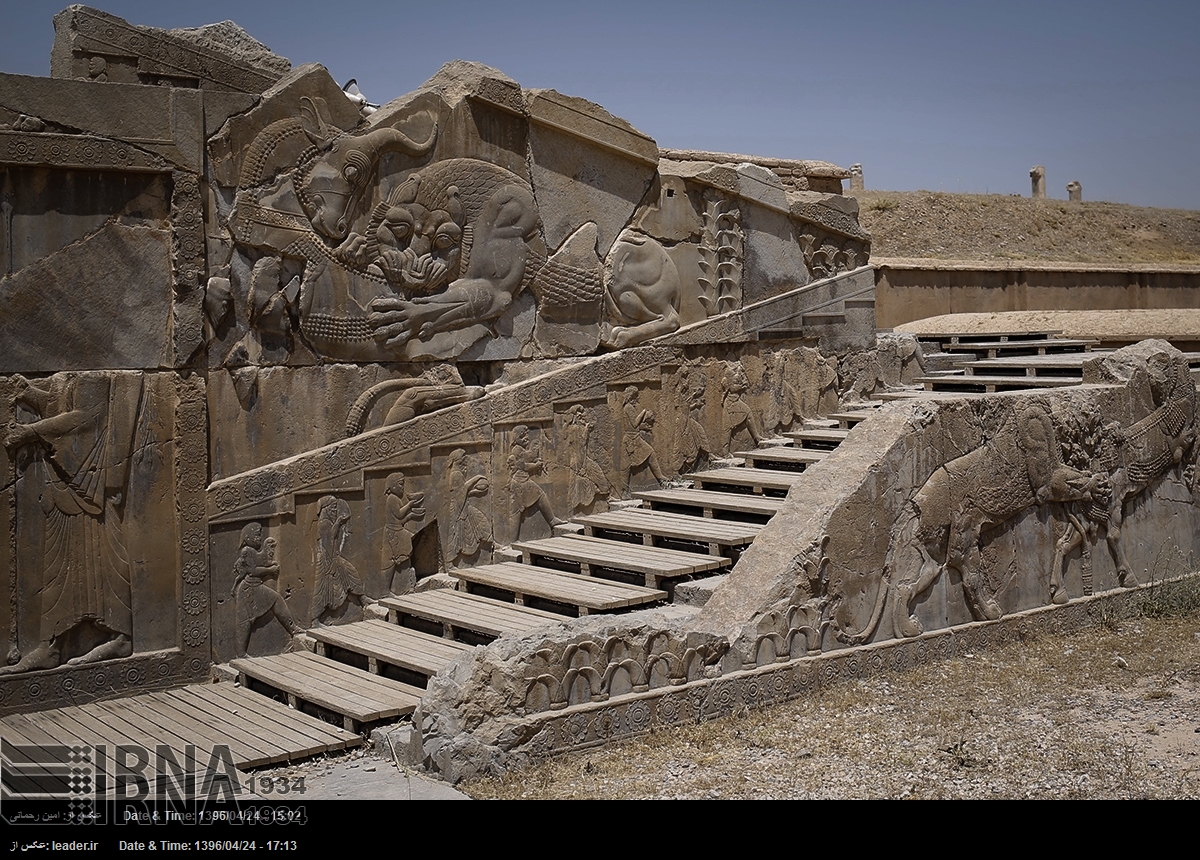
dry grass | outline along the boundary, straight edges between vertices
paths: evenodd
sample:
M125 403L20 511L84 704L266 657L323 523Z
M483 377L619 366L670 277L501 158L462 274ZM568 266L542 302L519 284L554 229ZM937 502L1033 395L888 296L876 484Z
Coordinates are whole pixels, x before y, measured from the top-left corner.
M1124 263L1153 264L1200 264L1200 212L1151 208L1092 201L1074 203L1050 199L1038 200L1000 195L951 194L930 192L867 191L858 194L861 224L872 236L872 257L929 258L952 260L985 260L1066 261L1116 265Z
M1111 621L1066 638L1044 637L842 686L780 706L732 718L658 732L630 742L552 760L530 769L461 787L475 798L985 798L994 797L1151 798L1200 797L1200 578L1187 585L1146 590L1140 618Z

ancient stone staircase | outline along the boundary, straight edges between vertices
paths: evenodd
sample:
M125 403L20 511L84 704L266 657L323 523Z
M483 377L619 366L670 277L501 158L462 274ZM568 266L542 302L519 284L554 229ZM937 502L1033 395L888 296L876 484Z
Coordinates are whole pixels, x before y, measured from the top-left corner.
M348 730L357 731L407 715L415 709L429 679L474 645L582 615L627 611L665 602L700 604L778 509L799 475L828 455L856 424L874 413L873 404L809 422L801 429L766 441L752 451L738 452L708 469L689 474L674 486L631 493L632 499L603 512L578 516L549 538L514 542L496 563L450 571L458 586L380 599L378 606L388 611L388 621L375 619L310 630L316 651L234 660L231 664L244 686L286 699L291 706L338 718Z

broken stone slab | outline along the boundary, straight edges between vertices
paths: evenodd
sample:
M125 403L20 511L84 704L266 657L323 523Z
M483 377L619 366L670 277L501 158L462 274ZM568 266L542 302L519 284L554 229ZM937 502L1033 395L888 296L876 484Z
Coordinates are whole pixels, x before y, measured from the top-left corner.
M753 163L768 169L777 175L788 191L812 191L835 194L842 193L842 180L852 177L852 171L824 161L786 159L730 153L679 149L661 149L661 158L679 162L695 161L722 164Z
M614 240L647 193L658 164L658 149L654 140L592 102L549 90L530 90L526 92L532 184L542 218L547 246L557 249L579 225L581 212L597 225L597 254L605 258Z
M267 89L291 67L288 60L272 53L233 22L227 21L194 30L169 30L132 24L116 16L85 6L73 5L54 17L55 39L51 55L51 77L91 80L96 82L146 84L260 93Z
M231 118L207 143L211 167L218 181L227 187L268 181L273 176L260 167L245 164L248 151L261 131L276 123L280 123L280 144L295 148L295 159L299 157L311 143L304 134L296 134L291 128L300 129L302 99L309 98L323 107L325 120L341 131L353 130L362 119L358 105L347 97L322 65L310 63L291 70L262 94L261 98L252 108ZM282 154L272 152L273 160L283 164ZM255 155L261 157L267 155L256 150Z
M126 157L112 159L115 167L129 169L164 169L144 160L150 152L181 168L197 173L202 170L203 138L222 123L229 114L252 106L255 96L238 93L202 93L197 91L118 84L104 85L84 81L0 74L0 122L11 125L19 114L36 117L46 125L41 131L63 135L64 141L45 141L44 149L70 147L72 136L80 136L79 145L86 143L82 135L94 135L120 142ZM79 155L85 164L90 158Z
M130 226L110 222L81 240L28 265L3 280L0 290L0 318L5 321L0 333L0 372L33 372L65 369L156 368L169 356L169 333L173 299L171 283L171 231L147 226Z
M455 158L470 158L490 162L529 182L527 124L524 111L524 98L520 85L502 72L480 63L455 60L445 64L430 78L414 90L385 104L369 117L368 126L406 128L405 124L427 115L436 124L437 136L430 157L431 161ZM386 170L394 168L386 157L382 166ZM420 129L413 128L410 133L419 135Z

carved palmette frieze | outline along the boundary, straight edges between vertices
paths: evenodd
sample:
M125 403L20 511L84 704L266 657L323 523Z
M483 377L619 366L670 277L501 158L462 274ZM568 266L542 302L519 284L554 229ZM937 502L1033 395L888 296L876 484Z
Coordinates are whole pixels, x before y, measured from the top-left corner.
M160 156L123 141L88 135L0 130L0 164L53 167L62 169L107 170L138 172L168 172L171 167L170 163Z
M579 694L576 702L568 702L563 682L567 680L568 664L548 673L543 649L539 669L527 678L529 696L515 726L510 723L504 737L512 741L493 747L493 761L502 763L508 754L542 759L655 730L698 723L811 695L849 682L907 670L967 653L978 653L1016 641L1044 635L1060 636L1100 623L1102 619L1131 614L1137 599L1137 592L1103 594L1063 607L1033 609L992 622L974 622L928 633L916 639L899 639L822 655L787 658L758 667L748 659L748 668L722 672L714 677L702 674L673 683L608 696L602 685L592 694L590 680L598 667L585 658L581 665L579 655L604 655L607 645L592 639L569 652L577 665L571 679ZM440 762L430 758L426 764L438 769Z

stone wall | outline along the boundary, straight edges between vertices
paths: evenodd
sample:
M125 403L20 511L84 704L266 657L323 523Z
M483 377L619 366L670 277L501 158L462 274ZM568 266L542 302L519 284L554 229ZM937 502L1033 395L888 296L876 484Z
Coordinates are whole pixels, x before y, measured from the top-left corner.
M1200 289L1200 272L1193 267L1106 267L1064 264L1048 264L1023 266L922 261L876 260L877 317L880 328L892 328L907 322L941 314L1025 310L1100 310L1196 308Z
M376 109L313 63L295 68L230 22L177 32L139 26L75 5L57 16L50 78L0 75L0 511L4 512L0 614L10 641L0 679L0 712L43 707L205 678L213 661L286 649L298 622L350 620L361 608L328 596L329 576L358 581L369 596L410 589L427 573L490 559L492 549L681 471L836 404L845 357L874 343L873 278L855 204L840 195L839 168L824 163L664 156L652 139L594 103L548 90L529 90L485 65L452 62L416 90Z
M1197 476L1196 393L1183 356L1164 342L1148 341L1089 362L1086 386L1049 392L896 403L856 427L838 450L803 474L778 512L696 617L683 621L650 611L612 619L586 619L478 649L433 680L418 716L412 758L455 779L615 737L795 696L825 681L924 659L930 648L954 650L958 631L983 644L1014 629L1003 617L1063 606L1066 622L1038 614L1039 625L1081 624L1079 600L1195 570L1200 556L1200 481Z

